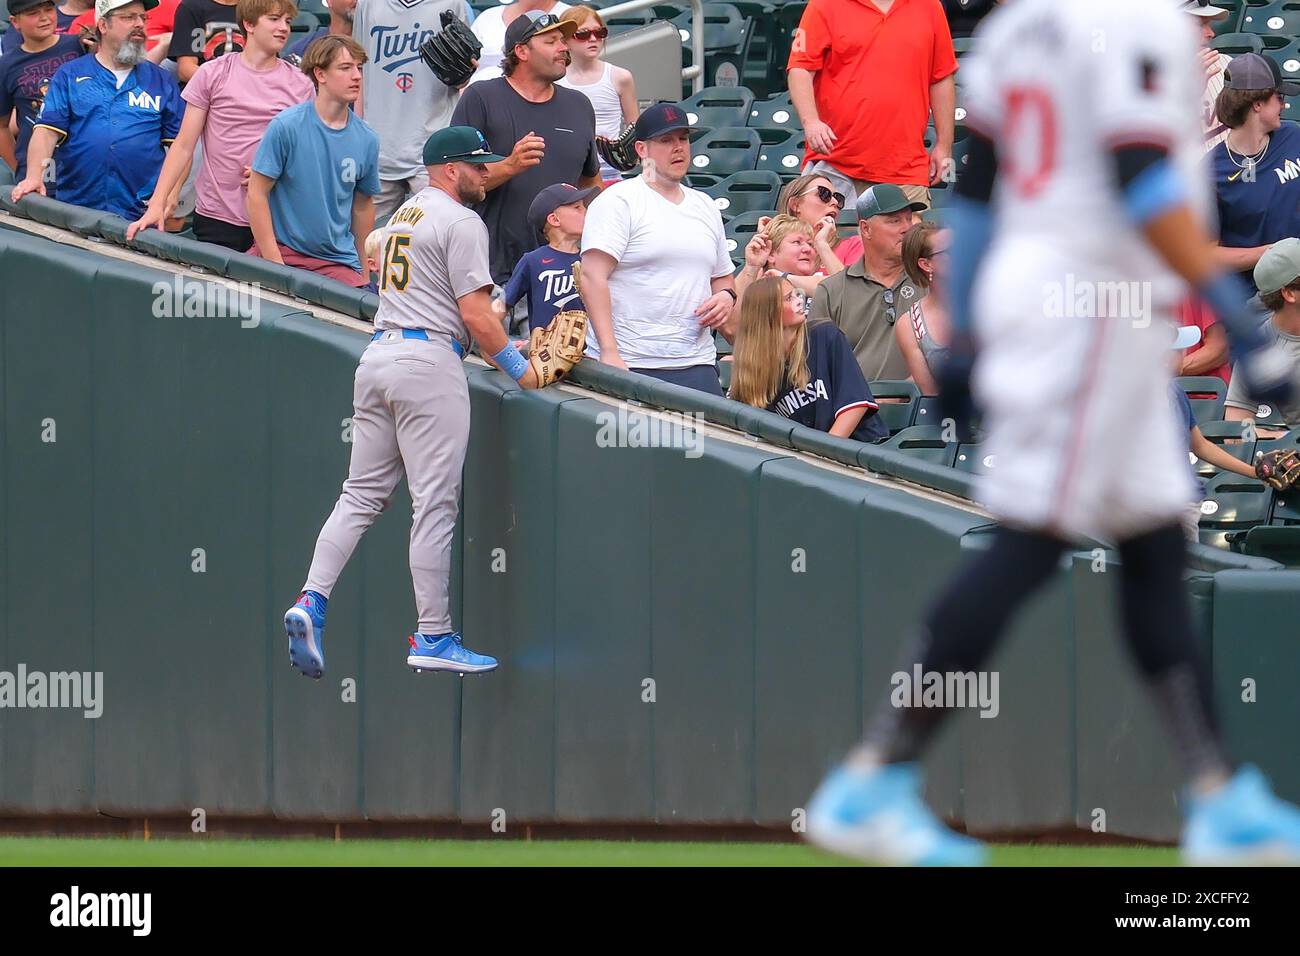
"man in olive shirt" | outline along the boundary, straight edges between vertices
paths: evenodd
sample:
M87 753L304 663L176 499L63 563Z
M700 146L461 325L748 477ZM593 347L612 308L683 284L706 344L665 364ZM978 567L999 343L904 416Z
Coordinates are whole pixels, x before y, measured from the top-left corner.
M881 184L869 188L858 197L857 207L859 230L863 244L863 257L842 271L825 279L817 286L808 320L828 319L845 333L867 381L908 379L909 373L906 362L895 341L893 326L899 314L905 312L919 294L907 277L902 265L902 244L904 235L913 223L915 213L926 208L924 204L910 202L899 185Z

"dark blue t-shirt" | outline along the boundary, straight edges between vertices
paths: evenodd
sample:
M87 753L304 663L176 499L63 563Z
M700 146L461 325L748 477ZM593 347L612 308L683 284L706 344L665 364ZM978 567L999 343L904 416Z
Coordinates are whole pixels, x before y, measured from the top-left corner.
M1182 436L1191 455L1191 430L1198 425L1192 405L1186 392L1175 382L1170 382L1170 396L1176 410L1177 418L1182 426ZM1192 462L1192 467L1194 478L1199 495L1204 496L1205 492L1205 487L1199 476L1195 474L1195 466Z
M22 34L11 26L0 38L0 54L7 55L22 44ZM65 34L80 14L68 14L58 9L56 3L56 33Z
M584 308L574 287L571 266L581 258L578 252L562 252L547 244L521 256L504 289L504 301L507 309L511 309L526 296L528 300L528 313L529 329L545 328L559 311Z
M1300 236L1300 126L1285 121L1271 136L1265 152L1254 170L1254 181L1249 181L1240 163L1243 158L1234 152L1236 162L1229 156L1226 143L1219 144L1210 154L1216 194L1221 246L1237 248L1270 245L1284 238Z
M0 56L0 116L7 120L11 112L16 110L18 131L16 145L18 165L15 178L20 182L25 176L28 145L52 77L62 64L85 54L78 38L62 35L49 49L36 53L29 53L19 48ZM47 195L54 196L51 184L47 183Z
M799 423L828 433L837 416L849 408L864 407L868 410L850 437L861 442L875 442L888 437L888 431L877 415L878 408L851 347L842 331L830 321L817 321L807 326L809 384L801 389L785 388L767 408Z

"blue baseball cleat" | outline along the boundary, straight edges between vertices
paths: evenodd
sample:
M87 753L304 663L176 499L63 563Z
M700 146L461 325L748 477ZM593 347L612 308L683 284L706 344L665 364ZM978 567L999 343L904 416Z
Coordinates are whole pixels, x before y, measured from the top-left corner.
M304 591L295 604L284 615L284 627L289 640L289 655L291 665L305 675L314 679L321 679L324 670L323 649L323 633L325 626L325 616L328 599L316 591Z
M832 852L877 864L935 866L977 866L985 862L985 847L977 841L953 832L936 819L920 796L920 775L913 764L888 764L868 770L844 765L833 771L816 791L807 809L807 838L816 845Z
M1182 851L1185 862L1192 865L1300 864L1300 809L1274 796L1261 772L1253 766L1244 766L1220 789L1211 795L1190 798L1190 807L1183 832Z
M421 671L448 671L462 674L490 672L498 667L498 661L490 656L477 654L465 648L460 633L433 636L416 633L407 637L410 647L407 662L417 673Z

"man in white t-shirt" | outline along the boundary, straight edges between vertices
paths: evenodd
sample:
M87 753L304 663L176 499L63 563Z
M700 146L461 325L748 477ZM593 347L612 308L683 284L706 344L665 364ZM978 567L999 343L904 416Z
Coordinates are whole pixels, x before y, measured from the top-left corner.
M589 315L588 354L604 363L721 396L713 332L724 325L737 298L721 215L709 196L682 184L690 168L689 124L684 110L678 104L660 103L644 111L636 122L636 149L643 170L639 176L612 185L590 203L581 243L582 297Z
M482 50L478 60L478 68L469 81L473 83L502 76L501 65L504 54L505 28L517 17L531 11L549 13L559 16L571 6L559 0L518 0L518 2L492 7L479 13L472 22L471 29L482 43Z

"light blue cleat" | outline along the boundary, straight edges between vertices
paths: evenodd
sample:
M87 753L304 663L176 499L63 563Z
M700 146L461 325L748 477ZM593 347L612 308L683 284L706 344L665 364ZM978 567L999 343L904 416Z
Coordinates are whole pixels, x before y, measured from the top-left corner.
M285 630L289 640L289 654L291 665L305 675L314 679L321 679L324 670L323 649L323 635L328 598L314 591L304 591L294 606L287 611L284 617Z
M416 633L409 636L408 641L410 646L407 662L417 673L421 671L448 671L462 674L490 672L498 667L498 661L493 657L472 652L463 646L461 635L457 633L433 636Z
M1208 796L1190 798L1190 806L1183 833L1182 850L1184 862L1194 865L1300 864L1300 809L1275 797L1258 768L1243 765L1221 789Z
M816 845L832 852L877 864L932 866L975 866L985 863L986 850L980 842L953 832L938 821L920 797L920 775L913 764L887 764L870 770L844 765L834 770L818 788L807 808L807 838Z

